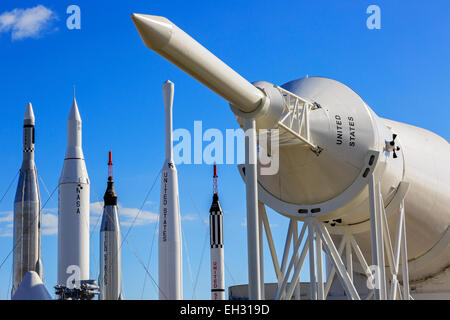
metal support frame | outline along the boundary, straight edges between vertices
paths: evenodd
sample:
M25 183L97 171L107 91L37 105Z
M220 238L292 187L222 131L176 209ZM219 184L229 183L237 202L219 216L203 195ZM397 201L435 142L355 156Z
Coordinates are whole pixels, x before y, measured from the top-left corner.
M264 230L278 284L275 299L300 299L300 286L299 277L307 255L309 253L309 266L310 280L309 287L311 299L325 300L328 295L334 279L338 278L348 299L357 300L362 299L410 299L409 286L404 205L402 200L398 212L398 224L395 239L391 239L379 185L372 175L369 185L370 210L371 214L372 266L368 264L350 228L341 237L340 243L336 246L331 237L329 231L330 226L321 222L315 217L305 218L299 234L298 227L299 220L290 219L280 265L264 204L259 202L259 210L260 241L259 245L262 265L263 230ZM354 282L355 270L363 270L368 286L372 285L367 296L363 297L357 292ZM323 252L330 260L332 267L325 282L323 275ZM355 269L355 263L359 264L360 268ZM401 271L402 283L398 280Z
M398 221L395 239L395 248L393 245L387 221L385 208L381 194L380 183L376 181L372 173L369 182L370 208L371 218L372 261L372 265L376 266L375 271L378 274L373 278L374 290L374 299L385 300L393 300L398 299L410 300L407 252L404 201L401 201L398 213ZM400 271L400 261L402 265L402 273L403 291L398 280L398 276ZM389 278L385 273L389 269ZM387 259L387 269L386 267L385 256ZM388 291L388 282L390 282L390 286Z
M295 292L295 298L300 300L300 287L299 276L307 254L309 253L310 295L312 299L326 299L335 276L337 276L349 299L361 299L354 285L354 261L358 261L369 283L373 284L373 290L365 299L409 299L408 269L406 241L405 216L402 199L398 216L398 225L394 251L388 227L385 209L380 189L380 183L376 181L373 167L370 174L368 186L369 192L370 229L371 233L372 269L368 265L352 233L355 228L341 226L344 231L340 245L337 249L326 226L314 214L298 217L304 221L299 235L297 216L291 217L280 266L279 264L266 212L263 204L259 203L257 175L257 140L255 118L244 119L244 129L246 133L245 146L245 172L242 172L246 183L249 299L258 300L265 298L264 286L263 239L262 233L264 228L278 283L275 299L291 299ZM321 107L277 86L282 95L285 110L282 118L278 123L278 127L284 130L280 134L280 144L302 143L317 154L321 153L321 148L313 143L310 138L308 112ZM367 180L361 178L354 188L349 188L349 194L343 194L332 204L342 206L344 199L352 199L351 194L359 190L358 186L363 188ZM332 268L325 283L323 277L323 266L322 255L324 251L332 264ZM378 152L368 153L369 167L378 159ZM271 203L273 199L260 190L262 199ZM402 182L405 193L399 192L400 196L403 200L409 185ZM403 287L399 283L400 261L403 278ZM388 264L387 271L385 260L386 256ZM291 241L292 243L292 254L290 254ZM303 239L307 230L307 238ZM389 270L389 276L385 273ZM292 209L297 212L297 208Z
M278 86L276 88L279 90L283 98L283 103L284 111L281 120L277 122L278 127L282 129L280 133L280 144L284 145L291 144L303 144L310 147L312 151L319 155L322 149L311 141L310 136L309 115L309 111L319 108L320 106L294 94Z

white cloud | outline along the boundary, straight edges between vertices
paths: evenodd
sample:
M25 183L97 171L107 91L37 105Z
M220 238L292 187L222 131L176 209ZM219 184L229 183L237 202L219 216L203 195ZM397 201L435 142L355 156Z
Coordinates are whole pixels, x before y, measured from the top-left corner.
M186 215L181 215L181 220L184 221L193 221L198 219L198 215L196 214L184 214Z
M44 209L42 215L41 227L42 229L42 234L47 235L52 235L57 234L58 222L57 214L51 213L52 212L57 212L57 208L53 209ZM8 211L6 212L0 212L0 237L13 237L13 212Z
M44 235L53 235L57 234L58 228L58 219L57 215L49 213L45 213L45 209L42 215L42 219L41 223L42 233Z
M7 222L12 222L13 220L13 213L12 211L9 211L5 212L0 212L0 223Z
M119 219L122 226L132 226L130 225L139 226L146 225L151 223L158 222L159 214L149 211L143 210L139 213L139 208L128 208L122 207L119 203L118 207L119 215Z
M42 5L37 5L36 7L24 9L17 8L0 14L0 32L11 32L11 39L16 40L23 39L28 37L35 38L42 36L42 32L47 30L52 20L56 18L56 14L51 10Z
M103 202L101 201L97 201L99 202L94 202L90 204L90 211L91 215L102 215L103 211Z
M12 235L12 231L11 222L13 222L13 212L11 211L8 211L4 212L0 212L0 237L11 237Z
M139 208L130 208L122 206L122 204L118 203L118 213L121 226L140 226L150 224L158 221L159 214L150 211L144 210L139 211ZM99 215L102 215L103 211L103 202L95 202L90 204L91 218L91 225L96 225L97 221Z

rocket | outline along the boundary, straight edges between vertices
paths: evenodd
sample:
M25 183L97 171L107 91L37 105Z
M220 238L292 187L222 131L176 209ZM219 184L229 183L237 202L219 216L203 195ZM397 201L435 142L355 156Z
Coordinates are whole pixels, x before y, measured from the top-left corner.
M383 252L383 239L377 243L374 238L382 238L377 230L384 224L392 236L400 225L392 217L404 209L403 257L410 257L409 262L402 264L414 294L426 298L445 297L444 292L450 292L450 274L445 272L450 264L450 210L450 170L448 163L450 148L447 140L427 130L396 121L380 118L356 92L341 82L323 77L309 77L292 80L279 86L263 81L250 83L165 17L132 13L132 19L145 45L184 71L227 100L239 123L250 129L278 129L282 138L278 149L279 167L273 174L256 174L256 165L246 164L245 180L246 185L248 233L249 273L249 299L260 299L258 243L259 234L257 200L288 218L303 221L312 217L321 223L328 224L327 230L337 239L346 231L353 232L360 248L359 255L376 265ZM256 156L256 143L249 144L246 157ZM372 216L385 212L388 218L383 222L375 222ZM292 103L291 98L301 104L305 118L300 120L298 106ZM391 271L387 268L382 268L381 275ZM404 298L409 293L405 289ZM367 289L363 283L362 291ZM285 122L290 117L290 123Z
M67 124L67 146L63 168L59 182L58 195L58 286L70 289L80 289L80 281L89 279L89 216L90 194L90 183L85 163L82 147L82 122L75 97L74 97Z
M182 259L181 236L180 215L177 171L173 159L172 130L172 111L174 92L174 84L169 81L163 82L163 94L165 106L165 127L166 139L165 143L166 155L165 161L162 169L161 184L160 209L159 223L158 254L159 263L158 267L159 285L159 300L182 300Z
M28 103L24 117L23 130L23 159L17 188L15 196L14 206L13 263L13 281L12 296L17 289L25 276L28 272L33 271L43 280L43 273L41 259L41 232L40 227L41 213L40 215L41 203L36 168L34 160L35 142L35 119L33 111L32 104Z
M210 211L210 241L211 273L211 296L212 300L225 300L225 284L224 261L223 234L223 212L219 202L217 183L217 168L214 164L213 189L213 199Z
M100 234L100 277L99 281L100 293L99 300L116 300L121 299L121 283L122 279L121 260L121 237L117 206L117 197L114 186L112 167L112 156L111 151L109 153L107 190L104 195L104 206Z

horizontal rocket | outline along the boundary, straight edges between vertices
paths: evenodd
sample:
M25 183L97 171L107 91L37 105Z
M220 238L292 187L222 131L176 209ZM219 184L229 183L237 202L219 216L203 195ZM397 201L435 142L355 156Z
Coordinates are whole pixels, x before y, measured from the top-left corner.
M23 126L23 160L14 202L14 206L13 263L13 284L12 293L13 295L25 275L30 271L34 271L42 280L43 274L41 259L41 202L37 177L37 172L34 159L35 145L35 118L31 102L27 104Z
M258 175L259 199L281 214L294 219L303 219L308 216L313 216L323 221L337 221L341 227L349 227L358 230L357 240L363 254L370 262L370 230L369 189L369 177L374 177L380 186L381 197L388 215L399 208L400 201L404 201L406 228L411 286L422 292L450 291L450 276L443 271L450 265L450 246L448 246L450 234L450 170L447 164L450 156L450 148L448 142L440 136L423 129L391 120L381 119L352 89L337 81L321 77L312 77L294 80L282 85L284 95L301 97L305 116L304 121L292 112L293 106L283 102L283 97L280 89L267 82L259 82L252 85L167 19L162 17L138 14L133 14L132 19L144 42L149 48L173 63L230 102L232 110L239 118L255 119L257 128L284 130L281 123L285 116L292 118L291 124L305 122L301 133L322 150L319 154L311 152L310 148L301 141L279 148L279 170L273 175ZM391 235L397 231L394 221L388 221ZM331 223L330 233L335 232Z
M159 228L158 249L159 269L158 267L159 285L159 300L182 300L182 259L180 214L177 171L173 159L172 132L172 112L174 92L174 84L169 81L163 82L163 93L165 108L166 156L161 175L161 188L160 205Z
M111 151L109 153L107 190L104 195L104 206L100 234L100 276L99 283L100 291L99 300L116 300L121 299L121 284L122 280L121 257L121 237L117 206L117 196L114 187L112 168L113 167Z
M82 122L75 97L74 97L67 124L67 147L61 176L59 181L58 212L58 285L69 289L80 288L80 281L89 279L89 227L90 183L85 163L82 147Z

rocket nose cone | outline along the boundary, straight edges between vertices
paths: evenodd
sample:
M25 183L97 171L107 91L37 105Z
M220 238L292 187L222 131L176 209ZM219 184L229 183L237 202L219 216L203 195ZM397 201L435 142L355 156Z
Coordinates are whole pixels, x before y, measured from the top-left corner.
M72 105L69 116L68 120L74 120L81 121L81 119L77 104L75 97L74 97Z
M173 104L174 92L174 83L169 80L167 80L162 84L163 92L164 104L166 109L169 108L171 109Z
M33 124L35 120L35 118L31 102L28 102L25 113L24 118L24 120L27 120L32 122Z
M157 50L161 48L168 43L172 35L173 28L173 24L167 19L163 17L149 15L139 14L133 13L131 17L140 35L146 46L153 50Z

